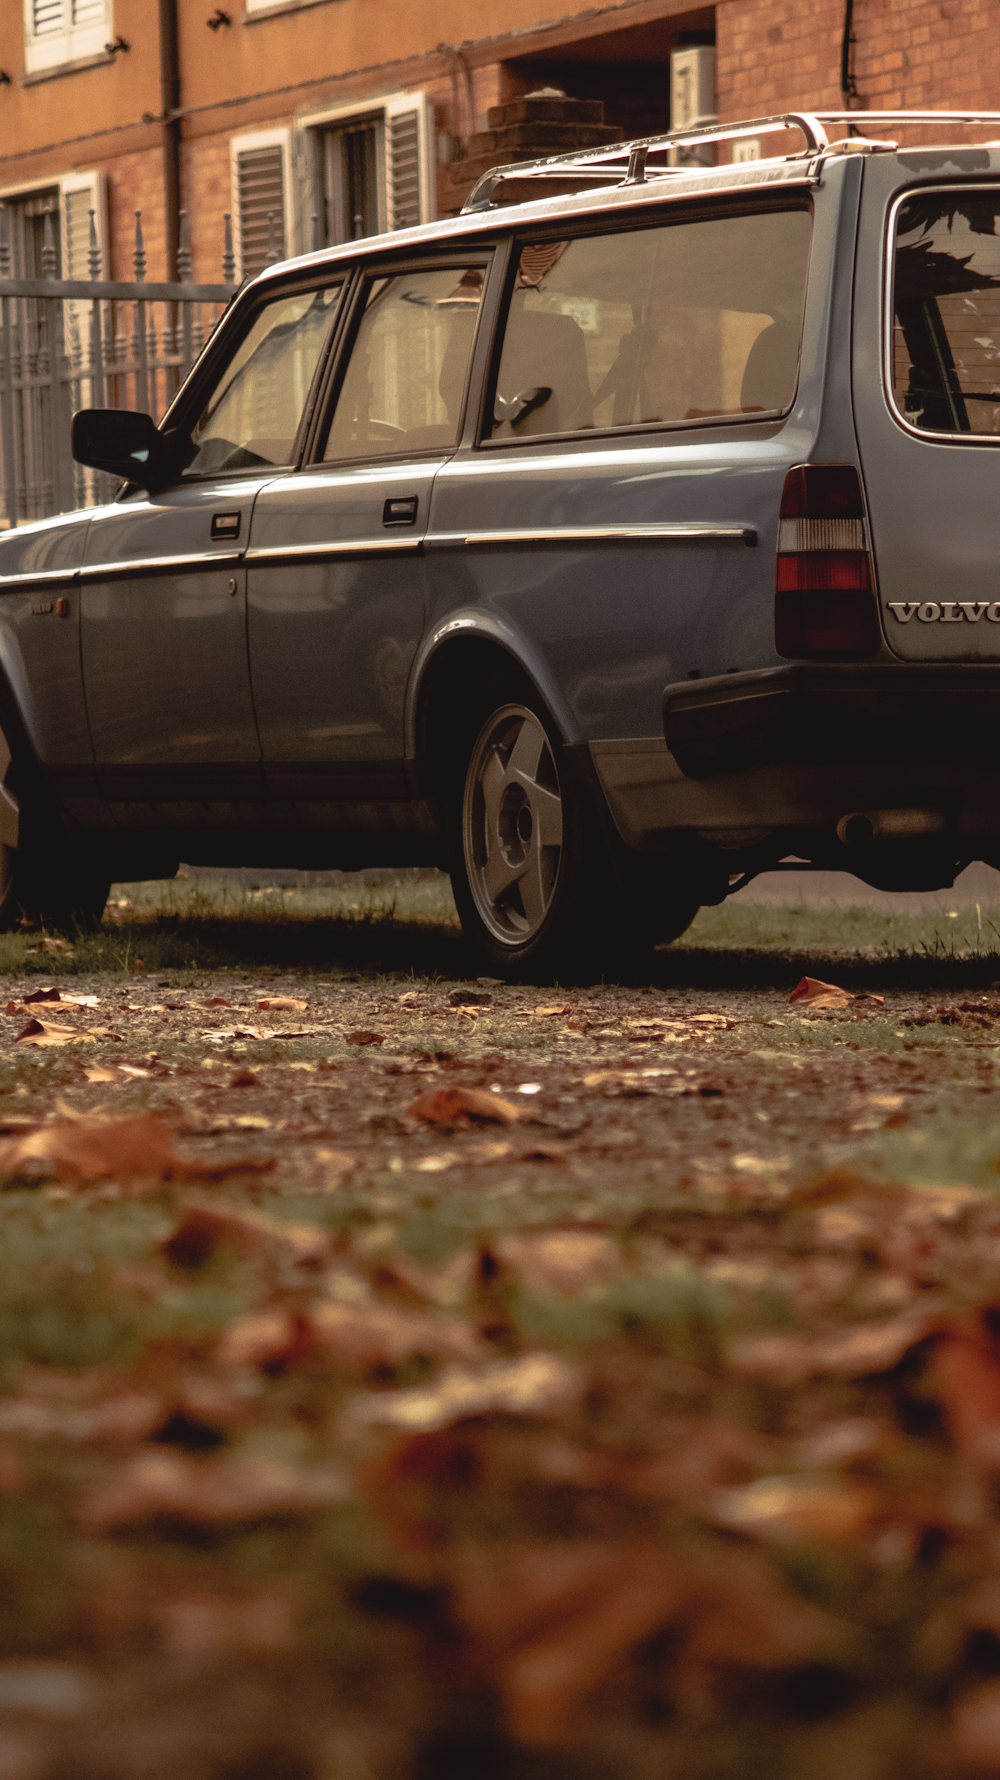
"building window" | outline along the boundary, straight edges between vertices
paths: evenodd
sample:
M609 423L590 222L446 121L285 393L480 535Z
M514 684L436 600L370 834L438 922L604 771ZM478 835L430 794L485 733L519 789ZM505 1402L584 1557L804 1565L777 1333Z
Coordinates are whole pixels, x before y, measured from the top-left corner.
M426 95L419 92L388 95L369 105L346 104L302 120L302 129L311 157L315 191L316 239L307 245L333 245L378 233L411 227L434 219L433 117Z
M112 34L111 0L24 0L25 70L30 74L100 55Z

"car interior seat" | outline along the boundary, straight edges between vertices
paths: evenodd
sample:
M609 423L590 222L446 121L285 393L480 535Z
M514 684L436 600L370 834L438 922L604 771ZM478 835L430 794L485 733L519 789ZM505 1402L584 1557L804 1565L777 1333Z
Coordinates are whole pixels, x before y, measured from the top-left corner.
M532 435L575 431L594 426L594 407L588 371L585 334L572 316L525 306L516 296L512 304L506 330L498 391L500 399L494 416L493 437L523 438ZM540 393L547 389L552 393L523 406L518 413L515 402L533 389ZM512 418L506 418L502 403L507 405Z
M740 394L741 412L748 413L782 411L791 405L797 383L799 352L799 334L797 328L777 319L766 326L753 343L745 365Z

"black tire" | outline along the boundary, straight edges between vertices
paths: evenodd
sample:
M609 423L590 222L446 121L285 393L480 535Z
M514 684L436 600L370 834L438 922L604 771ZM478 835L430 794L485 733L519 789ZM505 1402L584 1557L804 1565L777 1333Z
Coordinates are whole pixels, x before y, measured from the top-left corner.
M513 672L493 675L466 706L455 738L454 764L445 792L449 863L454 895L464 932L490 973L510 978L582 980L631 974L649 960L658 924L620 887L594 807L545 707L531 685Z
M9 806L3 813L9 839L0 839L0 931L10 931L24 924L40 924L75 930L89 930L100 924L110 887L110 878L80 844L75 844L55 809L44 797L22 794L19 813L14 821Z

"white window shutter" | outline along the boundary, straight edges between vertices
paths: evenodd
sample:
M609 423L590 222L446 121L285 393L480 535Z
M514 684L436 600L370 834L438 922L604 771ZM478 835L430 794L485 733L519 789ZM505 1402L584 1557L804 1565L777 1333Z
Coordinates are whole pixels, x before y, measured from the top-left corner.
M286 257L294 251L291 238L293 233L290 197L290 132L286 129L234 137L231 141L232 205L235 228L234 233L241 277L254 276L268 265Z
M111 33L111 0L24 0L25 71L30 74L101 55Z
M434 219L436 208L434 198L434 162L430 151L433 138L431 106L425 93L396 94L384 102L384 126L385 207L388 230L406 229Z
M89 280L91 276L90 262L91 246L90 226L92 212L96 239L96 250L99 260L97 276L104 280L109 276L107 256L107 188L105 176L99 172L88 172L64 177L60 182L60 205L62 277L73 280Z

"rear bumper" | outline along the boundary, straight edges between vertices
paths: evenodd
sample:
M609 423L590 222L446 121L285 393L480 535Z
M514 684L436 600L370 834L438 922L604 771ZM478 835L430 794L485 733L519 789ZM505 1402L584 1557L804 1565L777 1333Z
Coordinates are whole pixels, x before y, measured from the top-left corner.
M663 699L664 734L668 748L686 778L704 780L758 766L842 766L854 763L897 763L902 766L952 767L958 775L1000 763L1000 664L884 664L786 666L667 685Z

